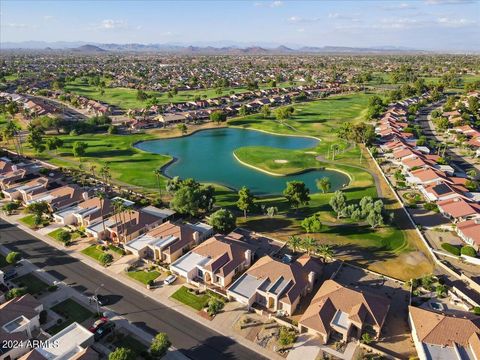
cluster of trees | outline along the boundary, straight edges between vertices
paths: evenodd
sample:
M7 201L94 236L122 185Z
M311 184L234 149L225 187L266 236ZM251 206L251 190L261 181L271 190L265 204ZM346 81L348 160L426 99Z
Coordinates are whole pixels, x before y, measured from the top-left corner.
M276 119L279 120L283 120L290 119L293 115L295 111L293 106L288 106L284 107L281 107L277 109L276 108L275 115Z
M366 145L371 145L374 141L376 136L375 129L373 125L362 122L357 124L353 124L349 122L344 122L337 131L337 136L341 139L348 141L352 141L356 143L360 143Z
M206 186L203 186L192 178L182 180L176 177L167 181L166 189L170 193L174 195L170 203L171 208L180 214L194 217L212 210L215 199L214 197L215 193L214 187L210 185Z
M356 222L364 220L373 228L385 225L384 216L385 208L382 200L378 200L374 201L371 196L365 196L360 200L358 204L347 204L347 200L345 194L341 191L336 191L329 201L329 204L334 212L337 214L337 218L349 218Z
M376 119L380 117L383 113L385 111L386 105L380 97L375 95L368 100L367 113L367 119Z
M320 256L325 261L333 258L334 253L334 249L331 245L323 244L319 244L314 238L310 237L306 237L302 238L297 235L293 235L289 237L287 244L291 248L295 254L299 248L300 249L306 250L309 255L312 254L316 254Z
M45 215L49 215L50 213L50 209L48 203L44 201L40 201L42 202L36 202L28 205L25 209L26 212L34 215L34 223L35 227L39 227L43 222L44 220L43 216Z
M210 120L219 124L222 122L224 122L227 120L227 116L226 113L220 110L215 110L217 111L213 111L210 115Z

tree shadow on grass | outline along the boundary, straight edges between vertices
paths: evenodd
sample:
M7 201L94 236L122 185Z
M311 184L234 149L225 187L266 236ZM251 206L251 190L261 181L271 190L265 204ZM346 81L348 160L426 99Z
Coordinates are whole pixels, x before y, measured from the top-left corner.
M273 218L263 218L259 219L253 219L245 221L245 226L255 231L270 232L285 232L288 227L292 224L292 220L287 219Z

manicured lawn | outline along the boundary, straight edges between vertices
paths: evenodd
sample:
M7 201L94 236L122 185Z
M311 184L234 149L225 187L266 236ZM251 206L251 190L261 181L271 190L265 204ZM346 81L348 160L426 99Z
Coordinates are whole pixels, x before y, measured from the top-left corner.
M189 292L187 287L183 286L170 296L171 297L197 310L201 310L207 306L208 301L211 297L207 294L201 295L199 296Z
M66 319L60 324L55 325L47 330L50 334L55 334L74 322L81 323L95 315L92 312L72 299L68 299L50 308L54 311Z
M148 284L149 280L154 280L159 277L161 273L155 270L151 271L138 270L136 271L131 271L127 272L127 275L132 278L144 284Z
M60 241L58 237L61 232L67 230L64 228L59 228L49 233L48 235L54 239L58 241ZM70 233L71 235L71 239L74 240L80 237L82 235L78 232L76 231Z
M141 358L140 357L143 352L148 350L148 347L144 344L132 336L128 335L121 338L122 339L118 338L112 343L116 347L122 347L131 349L137 356L137 358Z
M35 224L34 220L36 215L30 214L18 220L31 228L35 228ZM48 220L43 220L43 224L39 227L46 226L49 224Z
M42 293L46 291L48 287L48 284L44 282L34 275L30 273L20 277L14 279L15 284L20 287L26 287L28 293L34 295Z
M81 252L86 255L91 257L97 261L100 262L100 259L101 255L105 253L104 251L97 249L96 245L92 245L82 250Z

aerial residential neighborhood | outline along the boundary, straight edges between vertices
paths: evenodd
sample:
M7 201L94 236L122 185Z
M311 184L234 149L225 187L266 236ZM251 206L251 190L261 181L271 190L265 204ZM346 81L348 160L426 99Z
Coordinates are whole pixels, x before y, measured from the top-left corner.
M359 359L480 360L480 4L478 0L306 1L88 1L0 1L0 360L33 359L138 360L284 359L288 360Z

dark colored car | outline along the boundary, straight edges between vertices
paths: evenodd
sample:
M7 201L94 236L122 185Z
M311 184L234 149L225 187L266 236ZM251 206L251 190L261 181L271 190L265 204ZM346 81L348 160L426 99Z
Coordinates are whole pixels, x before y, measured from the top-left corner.
M102 338L111 333L114 331L115 325L113 322L108 322L98 327L94 334L94 340L97 341L101 340Z

